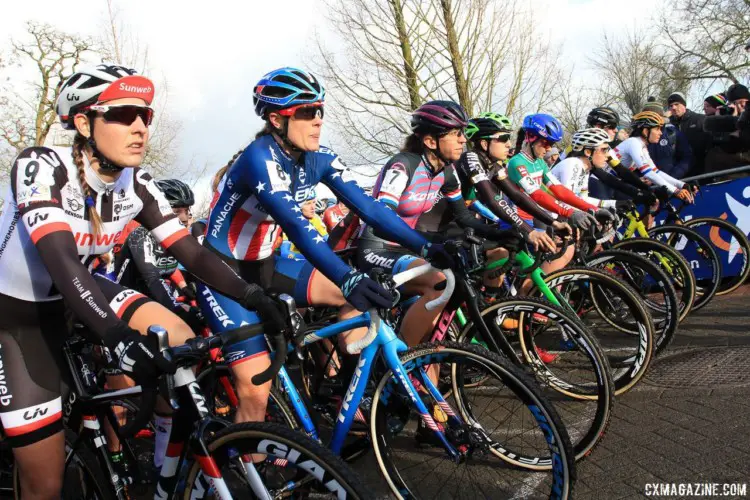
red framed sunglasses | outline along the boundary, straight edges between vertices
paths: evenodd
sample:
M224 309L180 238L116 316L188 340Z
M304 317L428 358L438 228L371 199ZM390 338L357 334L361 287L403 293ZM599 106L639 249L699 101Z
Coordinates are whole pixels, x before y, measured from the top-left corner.
M322 102L315 102L317 103L302 104L277 111L280 115L288 117L292 116L298 120L303 120L307 121L312 120L318 117L323 119L324 115L324 108Z

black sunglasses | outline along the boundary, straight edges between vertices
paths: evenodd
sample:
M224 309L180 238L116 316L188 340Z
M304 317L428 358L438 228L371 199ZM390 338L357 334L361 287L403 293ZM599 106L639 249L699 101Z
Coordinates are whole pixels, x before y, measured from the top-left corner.
M123 105L95 105L90 107L91 110L102 113L104 120L108 122L112 122L127 125L131 125L139 116L147 127L152 123L154 113L153 109L147 106L125 104Z
M494 142L505 143L509 141L512 135L508 134L504 134L490 139Z
M302 120L309 121L314 119L317 117L323 119L325 114L323 105L317 104L319 105L300 105L278 111L283 116L292 116L297 120Z

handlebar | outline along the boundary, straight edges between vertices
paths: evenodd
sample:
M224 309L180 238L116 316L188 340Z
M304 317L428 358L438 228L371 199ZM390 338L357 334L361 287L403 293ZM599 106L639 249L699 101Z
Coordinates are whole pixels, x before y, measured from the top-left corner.
M381 317L377 309L373 308L368 311L370 318L370 323L367 334L360 340L347 345L347 352L350 354L358 354L373 342L377 336L380 327ZM441 270L434 268L431 264L427 263L417 267L406 270L391 277L386 284L394 289L403 284L427 273ZM432 310L448 302L455 288L455 278L453 273L450 269L442 270L446 278L446 287L440 297L429 302L425 306L428 310Z
M159 352L168 360L172 361L178 368L189 368L210 355L211 350L238 343L273 330L270 326L264 323L246 325L207 337L193 337L181 345L169 347L168 331L161 326L153 325L148 328L147 336L156 340ZM158 387L143 387L140 406L134 418L121 428L120 433L123 437L130 437L146 426L154 410L158 393ZM285 362L287 349L286 331L281 331L270 337L275 353L272 363L266 370L252 377L251 382L256 385L261 385L274 378ZM165 378L169 401L173 408L178 409L179 405L175 392L175 375L166 374ZM296 309L293 299L283 293L277 300L289 308ZM290 329L294 334L302 325L295 323L296 318L290 317Z

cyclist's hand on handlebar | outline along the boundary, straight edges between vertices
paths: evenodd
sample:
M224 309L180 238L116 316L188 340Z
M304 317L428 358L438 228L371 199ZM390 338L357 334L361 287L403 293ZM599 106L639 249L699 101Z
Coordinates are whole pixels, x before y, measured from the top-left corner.
M442 269L454 269L456 265L455 259L447 250L444 244L438 243L427 243L422 249L421 256L432 264L435 268Z
M593 212L597 222L600 223L614 222L615 218L615 214L612 213L609 209L605 208L600 208Z
M116 366L137 383L143 387L157 387L159 376L165 373L173 374L176 369L175 365L163 357L153 339L141 335L137 330L130 328L126 323L122 322L106 330L104 340L105 344L114 355Z
M556 247L555 243L551 237L543 231L534 230L529 233L526 233L525 236L526 240L531 244L535 251L539 251L540 247L544 251L552 252L556 252Z
M674 196L686 203L690 204L694 203L694 195L692 191L688 188L684 188L675 192Z
M373 308L387 309L392 307L395 298L393 294L367 275L359 271L353 269L345 275L341 289L344 296L351 305L361 312L365 312Z
M686 182L685 184L685 188L689 189L694 193L692 194L697 194L700 190L700 185L696 182Z
M614 207L617 212L629 212L635 209L635 204L630 200L619 200L615 202L615 207Z
M564 233L568 235L568 236L572 236L573 230L569 224L565 222L553 221L552 227L556 233Z
M590 228L592 224L596 224L596 220L593 215L579 210L575 210L569 218L570 224L574 227L580 229L586 230Z
M279 305L271 298L265 295L264 291L257 287L248 286L241 304L244 308L255 310L262 320L266 325L265 333L271 336L285 333L288 328L286 317L282 313Z
M649 191L639 191L637 195L634 198L634 202L640 205L644 205L648 207L652 206L658 202L658 200L655 194Z

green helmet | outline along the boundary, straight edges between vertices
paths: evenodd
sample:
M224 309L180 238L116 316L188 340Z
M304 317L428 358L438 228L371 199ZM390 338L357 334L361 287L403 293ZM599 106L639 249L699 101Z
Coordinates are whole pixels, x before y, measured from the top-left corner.
M508 132L512 131L512 126L509 118L501 114L491 112L487 112L481 114L477 117L470 120L465 130L466 138L471 139L476 136L477 139L490 137L501 132Z

